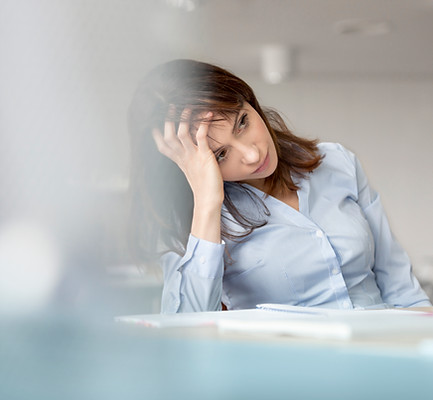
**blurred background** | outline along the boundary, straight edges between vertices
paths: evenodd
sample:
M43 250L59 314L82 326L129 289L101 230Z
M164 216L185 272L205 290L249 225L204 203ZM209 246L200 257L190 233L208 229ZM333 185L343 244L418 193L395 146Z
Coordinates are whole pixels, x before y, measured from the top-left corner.
M152 269L133 265L128 255L126 230L129 153L127 110L138 83L148 70L161 62L176 58L192 58L218 64L245 79L255 90L261 103L280 110L295 133L324 141L340 142L358 155L373 185L380 193L394 232L411 257L415 272L428 293L433 296L432 204L433 136L433 0L37 0L0 0L0 312L27 312L53 305L77 311L90 310L112 315L159 312L162 277Z

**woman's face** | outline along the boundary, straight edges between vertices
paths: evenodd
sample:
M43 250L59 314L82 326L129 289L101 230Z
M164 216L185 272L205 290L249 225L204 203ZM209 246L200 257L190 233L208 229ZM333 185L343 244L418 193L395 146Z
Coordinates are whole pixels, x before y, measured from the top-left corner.
M277 152L274 143L268 130L263 120L253 107L249 103L245 102L242 108L237 115L234 115L231 119L213 122L210 126L208 134L208 142L219 164L221 173L224 181L237 181L244 182L263 190L265 178L269 177L276 169L278 162Z

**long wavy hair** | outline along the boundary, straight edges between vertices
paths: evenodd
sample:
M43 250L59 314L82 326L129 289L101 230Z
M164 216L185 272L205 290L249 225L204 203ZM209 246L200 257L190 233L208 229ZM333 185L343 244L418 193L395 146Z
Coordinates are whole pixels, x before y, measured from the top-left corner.
M318 151L316 140L308 140L294 135L287 127L280 115L274 110L261 107L251 87L245 82L225 69L207 63L191 60L174 60L158 66L148 73L135 93L129 112L129 124L131 152L130 193L131 206L130 227L133 260L140 263L154 261L164 252L173 251L182 254L185 250L191 227L193 212L193 196L192 191L184 175L177 165L158 152L151 133L154 127L163 131L165 120L171 120L179 124L183 110L187 107L192 110L189 122L193 125L200 121L198 116L205 111L212 111L215 120L227 119L239 113L245 102L249 103L263 119L275 144L278 157L278 165L276 170L266 181L270 194L276 191L297 190L296 180L302 178L319 166L322 158ZM266 224L266 215L268 211L262 201L250 190L240 183L229 183L244 192L263 212L263 218L259 220L245 216L235 205L225 184L225 194L224 205L230 216L242 228L242 233L237 234L229 229L224 216L222 217L221 238L235 240L245 238L255 229Z

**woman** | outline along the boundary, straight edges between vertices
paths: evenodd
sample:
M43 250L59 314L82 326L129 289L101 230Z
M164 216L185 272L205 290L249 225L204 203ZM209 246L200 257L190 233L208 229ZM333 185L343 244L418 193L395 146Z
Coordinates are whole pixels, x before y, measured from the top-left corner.
M225 70L212 65L190 60L176 60L159 66L149 73L135 95L130 111L130 124L133 166L131 179L134 238L138 258L147 262L158 257L164 272L162 313L220 310L222 306L230 309L253 308L259 303L282 303L303 306L351 309L360 308L431 306L430 302L412 273L409 258L392 235L378 195L371 189L356 157L341 145L307 140L293 135L276 112L260 106L251 88L242 80Z

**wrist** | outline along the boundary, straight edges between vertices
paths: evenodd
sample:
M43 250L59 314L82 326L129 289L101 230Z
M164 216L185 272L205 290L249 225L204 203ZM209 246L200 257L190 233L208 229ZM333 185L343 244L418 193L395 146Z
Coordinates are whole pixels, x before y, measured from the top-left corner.
M195 216L197 216L205 218L214 218L218 217L218 219L220 218L221 214L222 207L222 203L211 203L207 202L209 203L194 203L194 207L193 211Z
M221 212L222 207L223 203L223 199L217 199L213 198L214 199L206 199L197 200L199 199L194 199L194 210L195 212L206 213L211 214L216 213L220 214Z
M192 221L191 232L195 237L216 243L221 243L221 226L220 222L221 218L221 204L219 207L207 205L204 206L196 205L194 207L193 219Z

